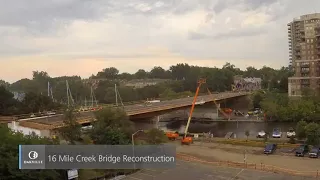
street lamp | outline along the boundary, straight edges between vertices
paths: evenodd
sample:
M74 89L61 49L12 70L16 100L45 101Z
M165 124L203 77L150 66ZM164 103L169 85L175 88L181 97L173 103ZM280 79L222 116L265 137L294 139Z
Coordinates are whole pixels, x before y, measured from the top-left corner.
M135 135L140 132L143 132L143 130L140 130L136 131L136 132L132 134L132 148L133 156L135 156L134 145L135 145L134 142L134 135ZM134 169L136 169L135 162L134 163Z

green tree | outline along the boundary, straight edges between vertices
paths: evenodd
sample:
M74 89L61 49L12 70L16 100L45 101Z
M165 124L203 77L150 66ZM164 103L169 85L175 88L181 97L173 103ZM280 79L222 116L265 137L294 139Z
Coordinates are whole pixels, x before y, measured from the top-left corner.
M150 73L149 77L151 78L155 78L164 79L168 78L166 71L161 67L157 66L155 66L150 72Z
M309 124L305 126L306 135L307 139L307 144L312 145L319 145L320 141L320 128L319 124L315 123L309 123Z
M306 138L306 130L307 122L305 121L299 121L296 126L296 135L298 139L301 139Z
M142 69L140 69L134 74L135 78L140 79L144 79L148 77L148 73L144 70Z
M8 89L3 86L0 86L0 115L11 115L17 112L18 111L17 106L19 106L19 104L13 97L15 96L12 93L7 90Z
M3 86L7 88L10 86L10 83L9 83L5 81L0 79L0 86Z
M77 122L79 113L74 112L76 111L72 108L69 108L68 110L67 108L64 114L64 122L63 120L64 127L60 128L59 132L63 139L64 139L70 143L71 144L76 144L76 141L79 141L81 136L81 125Z
M17 163L19 158L17 153L19 145L27 144L28 145L33 144L37 145L42 144L55 144L56 142L46 138L41 138L35 135L31 135L25 136L19 132L15 132L11 131L8 127L1 125L0 128L0 174L1 180L49 180L66 179L67 174L65 170L22 170L18 169Z
M246 129L245 134L247 138L247 141L250 134L250 132L251 131L247 130Z
M261 92L260 91L256 92L253 96L253 107L256 108L261 108L261 104L260 104L264 98L264 94Z
M118 69L114 67L109 67L111 68L106 68L104 69L100 72L98 72L96 77L98 78L102 78L113 79L117 78L118 74L119 74L119 70Z
M147 139L146 137L146 142L149 144L155 145L158 144L166 143L168 140L168 139L165 135L165 133L161 130L154 128L150 130L146 133Z
M93 127L90 133L91 138L95 144L107 144L111 145L122 144L126 144L130 143L131 139L131 135L133 131L133 125L126 114L122 109L118 108L105 108L101 110L96 112L95 111L95 116L97 120L97 121L93 123Z

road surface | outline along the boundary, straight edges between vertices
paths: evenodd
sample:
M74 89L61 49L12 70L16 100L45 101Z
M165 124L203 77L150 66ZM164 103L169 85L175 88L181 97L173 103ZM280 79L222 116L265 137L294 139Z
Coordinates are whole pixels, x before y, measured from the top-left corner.
M130 116L145 113L158 111L181 107L188 106L192 104L193 97L188 97L190 98L184 98L172 100L164 101L147 105L141 105L141 104L125 106L124 108L128 115ZM63 115L60 114L58 115L49 116L33 118L20 119L20 121L30 121L47 124L59 122L63 120ZM248 93L230 92L223 92L225 93L213 94L213 97L217 100L219 100L229 98L246 95ZM93 112L81 112L80 115L79 119L84 118L92 117L93 116ZM205 96L200 96L198 97L198 101L204 100L204 101L208 102L212 101L212 96L207 95Z
M246 152L246 162L255 164L260 165L261 163L264 164L297 171L309 172L311 171L315 172L320 170L320 159L313 159L306 157L295 157L293 153L286 155L281 155L277 153L276 154L268 155L263 154L263 148L254 148L254 150L250 147L220 144L216 143L195 143L195 145L185 146L177 145L177 152L181 153L190 154L196 157L199 157L207 160L214 161L219 161L219 160L223 161L244 162L244 152ZM260 149L260 153L256 152Z
M266 172L235 168L221 167L206 165L198 163L182 161L177 161L176 168L168 169L145 169L124 178L124 180L185 180L299 180L303 179L307 180L311 180L313 178L304 178L296 176L292 176L285 174L278 174Z

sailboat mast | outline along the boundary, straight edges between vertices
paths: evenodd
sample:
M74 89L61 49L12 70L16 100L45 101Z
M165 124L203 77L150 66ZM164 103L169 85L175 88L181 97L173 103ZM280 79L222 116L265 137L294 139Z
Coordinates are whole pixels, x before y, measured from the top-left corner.
M118 96L117 89L117 85L115 83L115 94L116 102L116 106L118 106Z
M50 82L48 80L47 86L48 96L50 96Z
M66 80L67 94L67 98L68 108L70 106L69 93L69 88L68 81Z

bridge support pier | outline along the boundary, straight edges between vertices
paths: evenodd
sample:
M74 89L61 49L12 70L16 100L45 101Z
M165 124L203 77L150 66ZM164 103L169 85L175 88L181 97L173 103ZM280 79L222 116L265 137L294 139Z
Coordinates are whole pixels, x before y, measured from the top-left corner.
M159 129L159 125L160 119L161 118L159 114L156 119L156 128Z
M219 117L219 115L220 103L217 103L216 116L217 120Z

